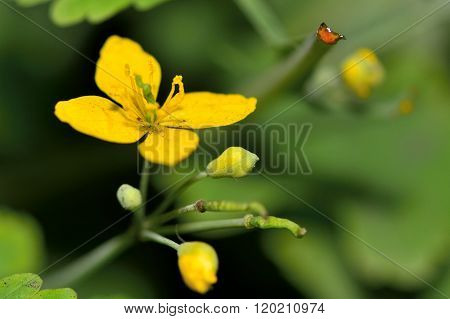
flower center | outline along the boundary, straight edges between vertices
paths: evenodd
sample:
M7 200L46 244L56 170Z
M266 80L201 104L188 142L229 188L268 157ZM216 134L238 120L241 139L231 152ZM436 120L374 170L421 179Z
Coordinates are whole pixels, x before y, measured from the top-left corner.
M127 63L125 66L125 73L130 80L131 87L128 91L129 99L133 106L127 109L132 112L135 119L144 130L152 131L156 130L157 112L157 104L154 97L151 84L145 83L142 78L141 75L132 73L130 67ZM152 67L150 64L150 69L152 71ZM151 73L150 79L152 76L152 72Z

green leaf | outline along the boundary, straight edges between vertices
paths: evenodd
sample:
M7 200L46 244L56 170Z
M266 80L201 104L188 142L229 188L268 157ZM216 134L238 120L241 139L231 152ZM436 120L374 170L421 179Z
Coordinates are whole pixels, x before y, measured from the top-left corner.
M50 289L39 291L43 283L42 279L38 275L30 273L25 273L23 274L16 274L0 279L0 299L77 299L77 294L71 288L54 289Z
M67 288L62 288L58 289L47 289L40 291L33 296L33 299L77 299L77 295L75 291L73 289Z
M171 1L169 0L134 0L134 7L139 10L146 10L151 8L164 2Z
M57 25L64 26L68 26L76 24L86 20L92 23L100 23L112 17L121 11L132 5L139 10L146 10L169 0L53 0L50 9L50 15L52 19ZM51 0L15 0L19 5L26 6L31 6L50 1Z
M21 272L37 271L41 266L43 262L44 250L43 236L39 225L31 216L5 208L0 208L0 276L4 276L12 273Z
M25 299L30 298L37 293L42 285L42 279L38 275L29 273L22 274L17 274L7 277L0 279L0 299Z

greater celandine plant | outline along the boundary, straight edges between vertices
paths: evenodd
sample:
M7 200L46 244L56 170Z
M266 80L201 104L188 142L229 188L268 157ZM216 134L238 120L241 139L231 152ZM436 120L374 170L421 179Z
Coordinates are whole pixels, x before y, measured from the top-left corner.
M104 265L122 251L139 242L152 241L172 248L177 251L179 269L186 286L199 293L206 293L217 280L219 260L213 247L203 242L186 242L179 244L165 236L228 228L259 229L279 228L288 230L296 237L302 237L307 231L290 220L269 216L263 205L256 202L243 203L221 200L211 201L199 200L190 205L173 210L167 210L179 194L194 183L206 178L244 178L254 167L259 157L239 147L230 147L208 165L205 171L196 173L173 187L163 201L148 215L146 210L147 192L150 162L173 166L190 155L198 147L199 137L193 130L228 125L238 122L254 111L256 106L256 99L236 94L219 94L207 92L185 93L181 75L174 76L170 94L161 106L156 102L161 76L161 69L156 59L145 51L135 41L111 35L101 50L96 70L95 80L99 88L116 102L97 96L86 96L56 103L55 113L58 118L80 132L109 142L120 143L134 143L143 139L139 146L140 153L145 159L139 189L126 184L120 186L117 192L117 198L123 208L133 213L134 221L126 232L109 240L79 259L47 278L47 285L66 285L78 280ZM173 223L176 218L187 213L201 213L206 212L241 212L245 215L240 218Z

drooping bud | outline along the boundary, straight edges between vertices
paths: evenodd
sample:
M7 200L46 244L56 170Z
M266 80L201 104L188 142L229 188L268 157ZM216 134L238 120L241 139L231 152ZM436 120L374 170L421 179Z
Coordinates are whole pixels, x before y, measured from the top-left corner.
M382 65L373 51L366 48L362 48L346 59L342 65L342 76L347 86L359 97L365 99L369 97L375 87L382 83L384 76L384 70Z
M142 203L142 197L141 192L137 189L127 184L122 184L117 191L117 198L119 202L123 208L129 211L132 211L138 208Z
M180 245L178 249L178 266L184 282L192 290L204 295L211 287L211 286L217 282L218 258L216 253L213 247L203 242L187 242Z
M230 147L223 152L219 157L209 163L206 169L207 175L215 178L226 177L232 177L237 178L246 176L254 167L257 161L259 160L258 156L240 147Z

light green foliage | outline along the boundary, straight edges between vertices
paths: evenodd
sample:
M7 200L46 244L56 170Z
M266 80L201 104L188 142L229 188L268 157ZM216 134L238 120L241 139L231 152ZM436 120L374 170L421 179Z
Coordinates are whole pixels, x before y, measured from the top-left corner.
M50 14L53 21L60 26L67 26L79 23L85 20L89 21L91 23L100 23L112 17L121 11L132 5L139 10L146 10L169 0L53 0L50 9ZM46 2L51 0L15 0L21 5L26 6L30 6Z
M42 264L44 255L44 247L43 238L40 227L37 223L31 216L4 208L0 208L0 276L8 275L15 272L32 271L37 271Z
M262 245L267 255L281 271L282 275L295 287L300 291L312 298L352 298L363 297L362 291L355 283L349 272L341 262L339 252L331 235L318 227L308 224L309 230L309 234L301 240L292 240L292 237L281 232L273 232L264 234Z
M42 290L40 291L43 281L38 275L30 273L25 273L23 274L16 274L0 279L0 299L77 299L77 294L72 289L68 288Z

